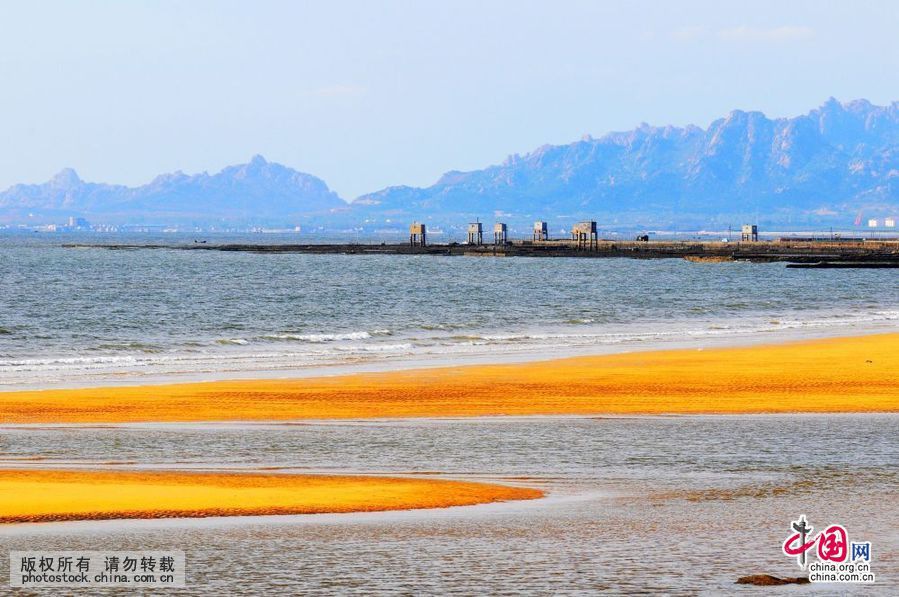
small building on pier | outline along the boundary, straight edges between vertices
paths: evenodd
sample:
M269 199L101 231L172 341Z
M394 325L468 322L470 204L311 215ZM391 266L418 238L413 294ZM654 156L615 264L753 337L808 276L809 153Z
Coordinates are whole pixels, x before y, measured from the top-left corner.
M504 223L498 223L500 222L494 224L494 245L506 245L508 238L507 229L507 225Z
M533 229L533 241L545 241L549 240L548 233L548 225L546 221L535 221Z
M467 243L470 245L483 245L483 225L479 221L474 223L469 223L468 228L468 234Z
M745 242L758 242L758 229L757 225L743 224L741 231L741 240Z
M598 242L597 225L595 221L582 221L574 225L571 230L571 236L573 241L575 241L578 249L591 249L598 248Z
M410 233L410 246L419 246L423 247L426 246L426 224L415 222L410 225L409 231Z

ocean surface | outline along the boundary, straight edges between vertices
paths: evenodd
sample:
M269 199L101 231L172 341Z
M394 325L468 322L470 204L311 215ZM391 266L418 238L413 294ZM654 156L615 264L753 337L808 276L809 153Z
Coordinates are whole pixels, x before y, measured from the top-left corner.
M193 243L191 236L19 234L0 234L0 389L238 377L303 375L422 365L537 358L677 346L695 346L899 330L899 277L895 270L790 270L783 264L697 264L678 260L486 258L411 256L274 255L172 250L64 249L65 242ZM247 235L211 238L210 242L309 242L295 236Z
M898 415L770 415L766 416L560 417L401 420L243 424L8 426L0 428L0 467L146 468L251 471L286 474L317 472L421 475L489 481L543 488L549 496L540 500L433 510L355 514L0 525L2 550L118 550L183 549L187 555L187 589L164 592L195 595L406 594L609 594L887 595L899 594L899 443L896 438ZM850 541L871 541L876 584L761 588L735 585L736 578L750 574L801 575L795 560L780 553L791 524L802 513L817 530L834 523L846 526ZM7 578L8 558L0 558L0 578Z
M855 415L484 418L255 423L0 426L0 468L163 469L407 475L479 480L543 488L546 499L448 509L360 514L0 525L0 549L120 550L181 549L187 553L187 589L172 594L589 594L768 594L770 590L734 585L739 576L763 573L794 577L802 572L780 549L793 521L802 513L816 529L836 522L848 528L850 540L872 542L875 586L777 587L777 593L895 595L899 590L899 447L896 414ZM265 255L195 251L66 249L61 242L193 242L189 237L78 237L0 235L0 389L270 375L287 376L420 365L533 358L678 346L701 346L898 330L899 281L894 270L790 270L782 264L695 264L678 260L490 259L403 256ZM250 236L216 240L281 242L296 239ZM8 559L0 556L0 578L7 578Z

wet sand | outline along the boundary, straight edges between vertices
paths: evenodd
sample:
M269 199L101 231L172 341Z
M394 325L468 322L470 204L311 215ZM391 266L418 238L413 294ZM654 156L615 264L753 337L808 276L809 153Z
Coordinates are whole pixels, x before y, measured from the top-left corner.
M354 476L238 474L175 472L118 472L39 470L0 470L0 523L141 518L157 518L364 512L446 507L538 498L544 495L540 490L489 484L448 480Z
M150 386L12 392L0 393L0 423L95 423L319 419L519 415L686 414L899 412L899 333L736 348L642 352L516 364L452 367L293 380L248 380Z

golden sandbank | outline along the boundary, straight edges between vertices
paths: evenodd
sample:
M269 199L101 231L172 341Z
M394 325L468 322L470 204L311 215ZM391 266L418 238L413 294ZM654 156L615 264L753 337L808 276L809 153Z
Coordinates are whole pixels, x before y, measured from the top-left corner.
M445 507L513 500L537 499L544 494L539 490L490 484L449 480L361 476L195 473L189 472L115 472L23 469L19 470L0 470L0 523L137 518L156 518L363 512Z
M639 352L528 363L438 368L292 380L250 380L147 386L12 392L0 393L0 423L85 423L321 419L438 416L750 413L899 412L899 334L884 334L747 347Z

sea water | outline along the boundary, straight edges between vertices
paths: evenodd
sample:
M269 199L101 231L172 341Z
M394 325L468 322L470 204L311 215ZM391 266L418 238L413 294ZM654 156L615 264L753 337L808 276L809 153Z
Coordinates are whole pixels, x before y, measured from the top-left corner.
M816 529L842 523L852 541L871 541L875 585L832 585L828 587L776 587L783 593L894 595L899 591L899 499L899 443L896 438L898 415L752 415L661 417L541 417L320 422L7 427L0 429L0 467L100 468L105 470L180 469L266 472L270 474L357 473L467 479L543 488L548 496L539 500L433 510L355 514L224 518L196 520L101 521L0 525L0 545L6 550L184 550L187 558L187 588L177 594L513 594L632 593L697 594L767 594L765 589L734 584L739 577L752 574L803 575L794 558L780 552L794 521L803 513ZM7 559L0 558L0 577L6 577Z
M894 270L791 270L782 263L691 263L681 260L537 258L492 259L436 256L267 254L167 249L125 250L62 247L64 241L192 244L192 238L169 234L162 238L0 234L0 388L7 389L191 379L304 375L451 363L524 359L690 345L728 344L899 329L899 277ZM248 235L218 239L231 242L297 242L296 238L283 239Z
M262 471L274 474L358 473L480 480L542 488L546 499L436 510L332 515L245 517L198 520L96 521L0 526L0 546L5 550L185 550L188 586L178 594L520 594L610 593L721 594L759 591L733 583L746 574L802 575L795 561L780 552L793 520L803 513L816 528L842 523L853 541L871 541L876 586L824 586L824 592L894 595L898 591L899 451L896 414L636 417L516 417L318 422L97 425L7 425L0 428L0 467ZM695 264L677 260L575 259L478 259L414 256L271 255L174 250L65 249L59 236L0 235L0 383L6 389L183 378L282 375L490 360L537 358L671 346L724 344L897 330L899 291L893 270L798 270L779 264ZM782 593L821 591L823 587L778 587ZM0 557L0 576L7 577L7 560Z

